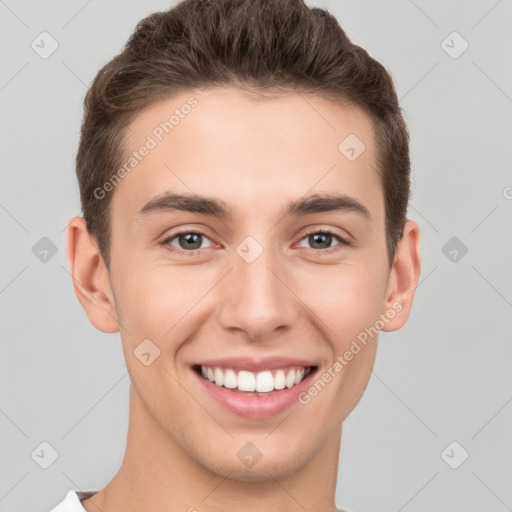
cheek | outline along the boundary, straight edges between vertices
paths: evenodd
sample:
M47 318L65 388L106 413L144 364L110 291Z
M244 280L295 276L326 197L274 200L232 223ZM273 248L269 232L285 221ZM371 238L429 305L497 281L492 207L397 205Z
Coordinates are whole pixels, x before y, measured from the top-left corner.
M175 397L174 401L177 407L186 405L186 400L178 383L173 361L180 344L193 332L187 315L200 300L206 291L202 289L207 285L193 285L186 273L155 267L148 267L147 263L139 265L137 273L125 267L124 279L119 279L116 293L120 298L120 303L116 305L119 319L123 326L121 332L122 346L127 367L130 373L130 377L139 394L152 409L155 414L161 410L159 400L163 400L163 395L157 390L167 390Z
M173 331L183 317L198 303L208 290L208 284L204 274L200 276L191 268L186 270L182 267L173 268L169 266L159 265L149 267L147 262L134 263L130 267L123 270L124 278L119 280L118 286L121 301L117 309L122 321L129 332L138 333L148 337L153 336L157 339L164 340L172 337Z
M382 273L375 264L373 266L362 262L343 263L336 267L322 269L314 275L304 275L296 281L301 284L299 296L305 298L305 303L318 318L323 331L337 353L341 351L367 327L374 325L379 316L383 300L385 285L385 280Z

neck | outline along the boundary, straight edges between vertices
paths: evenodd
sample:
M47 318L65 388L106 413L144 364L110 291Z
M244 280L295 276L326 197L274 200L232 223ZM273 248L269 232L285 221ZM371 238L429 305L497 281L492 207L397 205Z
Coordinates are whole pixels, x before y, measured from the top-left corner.
M341 426L330 434L320 451L299 470L283 478L275 479L270 470L265 481L242 481L229 478L229 474L225 475L212 472L185 452L152 417L130 385L130 411L128 435L124 458L119 470L107 486L81 503L88 512L133 512L137 511L154 512L165 510L169 512L220 512L226 510L226 506L238 507L246 512L296 512L306 510L310 512L336 512L335 495L341 435Z

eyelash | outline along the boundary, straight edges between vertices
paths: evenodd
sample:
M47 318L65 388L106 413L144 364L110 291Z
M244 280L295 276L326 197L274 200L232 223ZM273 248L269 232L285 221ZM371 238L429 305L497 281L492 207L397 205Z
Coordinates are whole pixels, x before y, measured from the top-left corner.
M317 253L318 254L331 254L337 252L343 248L343 246L349 246L352 244L333 231L328 229L321 230L313 230L305 234L300 240L301 241L314 234L320 234L333 236L341 242L337 245L326 249L316 249L310 248L309 250ZM185 254L191 256L200 254L207 248L199 249L195 249L188 251L182 249L178 249L170 245L170 242L182 235L193 234L202 236L209 239L203 232L194 230L185 230L176 233L162 241L161 243L169 252Z

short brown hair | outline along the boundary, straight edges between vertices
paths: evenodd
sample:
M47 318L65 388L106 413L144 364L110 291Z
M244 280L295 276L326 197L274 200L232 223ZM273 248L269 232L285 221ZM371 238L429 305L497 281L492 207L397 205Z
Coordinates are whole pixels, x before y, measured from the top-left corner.
M76 164L83 215L89 231L95 237L106 267L110 268L111 220L110 208L112 193L99 200L94 191L110 180L123 160L126 128L140 111L158 101L187 90L211 86L240 84L248 90L275 90L309 92L335 101L352 103L369 114L374 124L377 149L377 168L383 185L386 216L385 225L389 265L393 260L396 246L402 235L410 193L409 136L391 76L386 69L363 49L351 42L333 15L323 9L307 7L303 0L183 0L168 10L152 14L139 22L122 51L98 72L84 100L84 115Z

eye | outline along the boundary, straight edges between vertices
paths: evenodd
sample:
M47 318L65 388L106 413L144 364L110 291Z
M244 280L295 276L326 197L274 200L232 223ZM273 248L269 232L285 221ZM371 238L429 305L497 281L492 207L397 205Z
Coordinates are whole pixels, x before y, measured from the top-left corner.
M301 241L306 240L311 246L310 248L316 252L329 253L335 252L342 249L343 246L350 245L347 241L335 233L329 230L321 230L317 231L313 231L307 234ZM334 246L330 245L336 238L340 243Z
M191 254L199 252L206 247L202 244L205 240L209 240L204 233L197 231L181 231L165 239L162 243L169 251L174 252L191 253ZM172 242L176 240L177 246Z
M203 250L214 245L208 237L203 233L199 231L182 231L169 236L160 243L170 252L174 252L191 255L198 254ZM305 240L310 245L310 249L318 253L329 254L340 250L345 246L351 245L349 242L330 230L317 230L306 234L301 240L300 246L304 247L301 242ZM339 240L338 244L332 246L333 240ZM211 245L202 245L206 241L210 241Z

